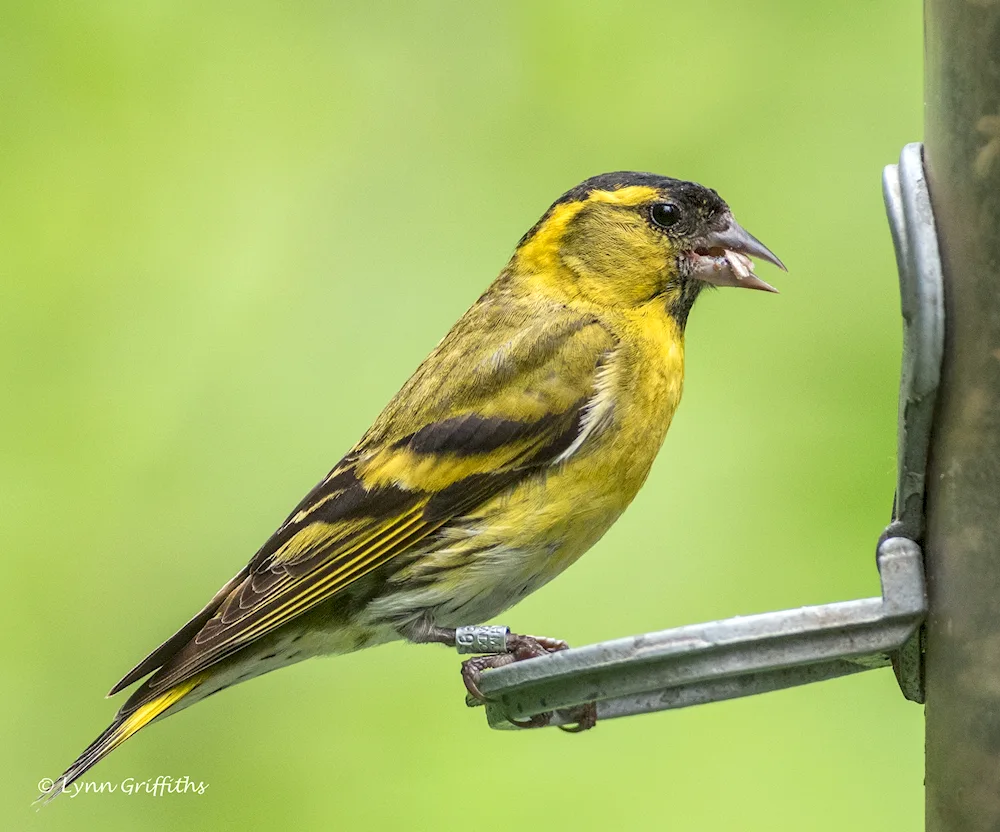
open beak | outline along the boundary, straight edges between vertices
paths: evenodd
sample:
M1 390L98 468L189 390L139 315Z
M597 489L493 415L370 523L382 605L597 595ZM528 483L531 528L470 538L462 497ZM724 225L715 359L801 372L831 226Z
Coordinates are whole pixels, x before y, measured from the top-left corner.
M734 219L730 218L725 230L711 232L698 240L695 248L687 254L689 266L689 276L718 286L733 286L773 292L779 291L754 275L751 257L767 261L785 271L784 263L765 246L741 227Z

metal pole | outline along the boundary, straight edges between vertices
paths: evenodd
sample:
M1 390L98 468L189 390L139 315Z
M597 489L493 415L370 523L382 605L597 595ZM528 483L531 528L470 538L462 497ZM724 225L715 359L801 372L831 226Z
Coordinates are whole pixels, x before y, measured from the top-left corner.
M930 449L925 550L929 603L926 637L926 829L930 832L964 832L968 830L1000 830L1000 0L925 0L925 164L936 219L944 274L946 321L942 382Z

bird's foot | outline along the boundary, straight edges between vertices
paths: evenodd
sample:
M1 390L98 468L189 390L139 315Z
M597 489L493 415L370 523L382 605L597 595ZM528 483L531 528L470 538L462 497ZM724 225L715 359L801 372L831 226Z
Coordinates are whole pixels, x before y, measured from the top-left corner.
M456 647L461 654L478 654L462 663L461 672L468 694L465 701L471 707L485 704L487 700L480 689L479 682L484 671L505 666L514 662L546 655L567 649L569 645L561 639L515 634L501 626L468 626L455 629L435 626L428 616L411 624L399 633L413 643L438 643ZM589 703L558 711L564 723L557 726L572 733L587 730L595 725L597 718L596 703ZM553 712L543 712L523 721L510 720L515 726L525 728L543 727L551 723Z
M566 649L570 646L563 640L545 637L506 633L506 652L479 656L466 660L462 665L462 677L468 692L467 704L475 707L488 701L479 688L479 682L484 671L505 666L514 662L546 655ZM568 732L577 733L592 728L597 723L596 703L588 703L561 711L568 724L557 726ZM551 722L554 711L537 714L523 721L509 720L515 727L528 729L548 726Z
M508 633L505 638L505 652L501 652L477 656L462 663L462 677L470 696L473 700L472 705L484 704L487 700L479 688L479 681L484 671L505 666L514 662L542 656L568 648L568 644L563 640Z

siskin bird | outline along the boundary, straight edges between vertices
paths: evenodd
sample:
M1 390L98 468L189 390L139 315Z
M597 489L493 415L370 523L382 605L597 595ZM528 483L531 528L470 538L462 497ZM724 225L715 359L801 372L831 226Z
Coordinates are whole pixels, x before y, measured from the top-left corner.
M456 627L491 619L563 571L602 536L630 503L646 478L682 395L685 327L691 307L704 287L711 284L776 291L754 274L750 256L784 267L775 255L742 228L714 189L649 173L617 172L590 178L560 197L521 239L508 264L399 391L356 446L315 486L240 572L219 590L201 611L124 676L111 690L112 695L145 677L107 728L54 783L52 798L144 726L241 681L319 654L340 654L399 639L455 645ZM487 667L565 647L559 640L507 635L508 654L466 661L462 672L473 695L478 674ZM579 728L594 724L593 709L578 714Z

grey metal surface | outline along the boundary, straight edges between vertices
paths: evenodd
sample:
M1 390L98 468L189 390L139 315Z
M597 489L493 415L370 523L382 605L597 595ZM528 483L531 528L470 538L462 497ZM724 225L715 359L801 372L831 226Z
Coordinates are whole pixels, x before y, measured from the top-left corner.
M883 172L883 193L898 266L903 324L903 350L898 417L897 489L893 515L894 533L915 540L922 539L924 494L928 451L944 343L944 304L940 258L935 224L925 177L921 143L910 143L903 148L898 165L888 165Z
M936 227L925 175L922 144L912 142L903 148L898 165L888 165L883 172L883 193L898 267L903 325L903 353L898 414L897 480L892 521L886 533L921 540L924 533L924 507L928 452L940 377L945 331L943 282ZM893 658L893 665L901 690L906 698L919 703L924 701L922 630L918 630Z
M918 545L902 537L884 541L878 556L884 594L880 597L782 611L693 625L591 645L517 663L485 673L478 684L488 699L487 714L491 727L510 727L509 719L523 720L536 714L556 710L552 725L567 721L558 711L591 701L597 702L599 720L738 697L812 682L888 665L890 653L905 643L923 619L925 606L921 557Z
M926 822L929 832L962 832L1000 829L1000 468L1000 1L926 0L925 8L925 165L936 217L944 274L947 328L941 390L929 458L926 542L929 607L926 644Z

